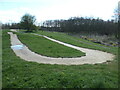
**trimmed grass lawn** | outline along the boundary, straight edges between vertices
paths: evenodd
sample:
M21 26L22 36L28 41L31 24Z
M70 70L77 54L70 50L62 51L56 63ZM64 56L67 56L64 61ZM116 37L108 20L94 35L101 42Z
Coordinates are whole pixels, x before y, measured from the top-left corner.
M18 36L19 38L22 42L23 43L27 46L33 51L37 53L45 56L54 57L76 57L85 56L85 53L82 52L78 50L65 46L49 40L43 37L38 36L30 34L25 34L27 33L23 34L18 33Z
M3 49L2 58L3 56L2 65L2 87L5 88L117 88L118 86L118 67L117 60L115 60L110 63L106 64L102 64L88 65L89 64L83 65L73 65L69 66L61 65L40 64L33 62L29 62L21 59L14 54L10 47L10 38L6 31L3 31L3 44L2 42Z
M40 34L45 35L52 38L65 42L73 45L87 48L95 49L107 52L112 53L116 55L117 55L118 51L118 47L112 47L99 44L88 41L83 39L71 36L64 33L56 32L41 31L37 32L37 34Z

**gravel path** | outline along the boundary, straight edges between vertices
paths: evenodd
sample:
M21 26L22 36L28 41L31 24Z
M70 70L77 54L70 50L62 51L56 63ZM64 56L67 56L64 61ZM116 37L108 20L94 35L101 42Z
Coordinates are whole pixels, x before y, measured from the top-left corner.
M48 39L57 43L62 44L69 47L79 50L86 53L86 56L79 57L75 58L57 58L42 56L38 54L33 52L26 46L22 44L20 40L18 39L17 35L12 33L13 32L8 32L8 34L10 34L11 45L13 46L16 45L23 45L23 47L22 49L14 49L12 48L16 55L23 59L27 61L38 62L36 63L51 64L57 64L70 65L74 65L89 64L103 63L104 62L114 60L112 59L116 56L115 55L108 53L97 50L95 50L84 48L79 47L68 44L54 39L41 35L44 37Z

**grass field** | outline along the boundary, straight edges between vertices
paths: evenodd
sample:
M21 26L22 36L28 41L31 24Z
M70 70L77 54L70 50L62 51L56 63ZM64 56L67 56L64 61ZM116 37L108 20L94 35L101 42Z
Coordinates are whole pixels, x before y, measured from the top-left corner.
M42 31L36 32L39 34L45 35L52 38L65 42L73 45L87 48L95 49L103 51L112 53L117 55L118 51L118 47L115 47L107 46L95 43L82 39L81 38L73 37L64 33L52 32Z
M44 38L44 37L37 36L30 34L22 34L18 33L18 35L19 39L33 51L37 53L45 56L54 57L78 57L83 56L86 54L82 52L72 48L68 47L65 46L60 44L56 43Z
M3 34L3 44L2 42L3 49L2 58L3 56L2 67L2 77L3 81L2 82L3 88L117 88L118 86L118 67L117 60L115 60L110 63L106 64L102 64L88 65L89 64L83 65L73 65L69 66L61 65L40 64L33 62L28 62L23 60L16 56L12 50L10 48L10 38L6 31L4 31ZM114 48L111 50L115 51Z

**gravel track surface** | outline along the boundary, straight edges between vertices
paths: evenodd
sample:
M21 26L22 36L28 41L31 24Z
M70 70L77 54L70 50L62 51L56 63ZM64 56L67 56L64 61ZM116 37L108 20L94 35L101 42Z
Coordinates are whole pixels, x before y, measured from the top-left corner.
M22 59L27 60L25 61L29 61L45 64L55 64L70 65L75 65L90 64L102 63L108 61L110 61L114 59L115 55L114 55L110 53L104 52L102 51L89 49L85 48L79 47L69 44L53 39L43 35L41 36L43 37L50 40L55 42L66 46L69 47L79 50L87 54L86 55L86 56L79 57L73 58L56 58L43 56L33 52L25 45L24 46L18 38L17 35L12 33L13 32L8 32L8 33L10 36L11 46L18 45L23 45L23 48L21 49L13 49L12 47L12 49L16 55L20 57Z

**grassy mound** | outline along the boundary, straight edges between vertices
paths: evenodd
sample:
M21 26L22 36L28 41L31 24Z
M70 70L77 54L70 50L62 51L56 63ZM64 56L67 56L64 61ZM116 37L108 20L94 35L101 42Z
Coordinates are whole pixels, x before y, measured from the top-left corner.
M2 46L3 46L2 51L3 49L2 58L2 87L5 88L118 88L118 69L116 60L115 60L110 63L106 64L87 65L70 65L72 66L58 65L40 64L33 62L28 62L17 57L11 49L10 46L10 38L6 31L4 31L2 36L3 41Z
M26 34L22 34L18 33L18 35L19 39L33 51L37 53L45 56L54 57L79 57L84 55L86 54L82 52L72 48L65 46L49 40L39 36L34 35L27 33L29 34L24 33Z
M61 41L64 42L77 46L88 48L95 49L107 52L112 53L116 55L117 55L118 51L118 47L114 47L102 45L97 43L93 43L93 42L82 39L81 38L73 37L64 33L54 32L42 31L36 32L39 34L46 35L47 36Z

